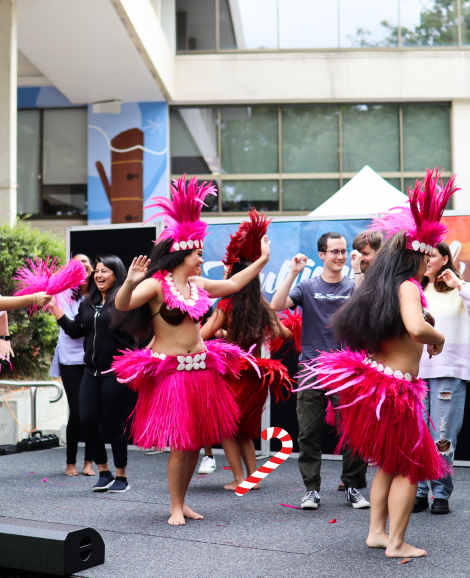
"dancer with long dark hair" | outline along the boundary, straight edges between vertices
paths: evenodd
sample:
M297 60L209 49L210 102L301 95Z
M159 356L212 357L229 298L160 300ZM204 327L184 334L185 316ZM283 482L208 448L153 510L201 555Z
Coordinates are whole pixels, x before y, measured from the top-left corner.
M141 256L133 261L126 280L116 298L116 309L132 312L124 322L127 329L135 334L147 336L152 328L155 338L152 348L130 352L116 358L113 367L120 381L126 383L139 394L133 418L132 430L135 443L144 448L170 446L171 452L168 463L168 479L171 501L169 525L185 525L185 518L198 519L204 517L189 508L185 502L186 493L197 462L201 447L220 443L222 439L236 435L239 410L230 392L226 380L228 375L237 375L241 359L247 355L236 345L216 340L205 343L201 337L200 320L212 304L210 297L220 297L237 292L257 276L269 259L270 250L267 238L263 236L259 260L227 281L214 281L197 276L197 269L203 262L202 256L207 225L199 219L204 199L209 194L215 194L215 187L203 183L198 189L197 178L192 178L187 188L184 175L172 187L172 200L158 196L152 206L160 207L166 227L161 234L149 260Z
M368 547L385 548L387 557L420 557L428 553L406 543L404 538L416 495L418 481L437 479L449 472L450 467L442 458L425 424L423 416L423 402L427 389L426 384L417 377L424 344L430 357L442 352L445 336L434 328L431 316L422 314L426 303L418 281L425 272L434 247L440 242L446 230L439 222L449 198L456 189L453 176L444 189L439 183L440 172L427 171L424 187L417 181L415 190L409 190L410 208L404 208L375 221L371 230L383 230L390 237L378 254L374 263L364 275L364 280L348 301L332 318L332 325L339 340L347 344L348 349L330 353L324 352L312 364L307 364L303 375L309 378L313 375L319 376L317 388L327 389L328 395L339 394L341 445L346 443L367 461L379 466L371 490L371 520L367 543ZM385 533L389 516L389 535ZM330 407L330 419L334 410Z
M52 302L51 311L66 334L75 339L84 337L84 359L85 367L79 394L79 410L80 418L93 459L98 467L100 477L92 489L95 492L123 493L130 489L126 474L127 458L127 439L124 435L126 412L130 393L127 387L117 381L115 375L109 372L113 358L121 350L135 347L137 341L114 320L116 294L126 278L126 272L123 264L119 257L112 255L96 257L93 279L87 296L80 304L78 312L73 319L66 316L63 311ZM116 473L116 478L110 473L104 439L100 426L101 420L109 434Z
M227 331L227 342L236 343L244 350L253 349L258 371L248 361L242 364L240 378L231 379L230 383L234 398L242 411L237 436L223 439L222 445L234 477L232 482L223 487L228 490L234 490L246 477L243 470L242 459L245 464L248 477L257 470L255 448L252 440L259 437L262 413L269 393L277 398L283 394L283 389L290 390L290 381L287 370L278 360L261 358L261 347L264 342L280 337L285 341L290 341L294 338L292 332L281 324L278 317L262 294L260 278L257 276L238 292L223 298L218 302L216 312L201 330L202 337L206 340L224 327ZM261 254L261 240L266 233L270 221L266 220L266 216L253 209L249 213L250 221L242 223L228 246L224 263L229 268L228 279L249 267ZM260 489L257 483L253 489Z

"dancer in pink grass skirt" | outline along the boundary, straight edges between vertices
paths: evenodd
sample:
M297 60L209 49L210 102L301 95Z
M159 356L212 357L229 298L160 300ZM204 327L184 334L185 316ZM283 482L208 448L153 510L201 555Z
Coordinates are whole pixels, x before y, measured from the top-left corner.
M115 358L113 369L120 380L125 382L139 394L133 418L132 431L135 443L144 448L170 446L171 452L168 463L168 479L171 501L169 525L185 525L185 518L198 519L204 518L185 505L185 497L202 446L214 445L236 434L240 412L226 381L238 375L240 361L251 358L236 345L217 340L204 343L200 329L200 321L211 305L211 299L235 293L257 276L269 259L270 245L265 235L262 240L260 257L250 266L228 280L216 281L199 277L196 272L203 262L202 257L207 224L199 219L205 195L215 194L215 187L204 183L198 188L196 177L191 180L186 190L185 175L172 185L172 200L158 196L152 206L160 207L166 227L161 234L149 259L141 256L133 260L127 279L116 297L116 308L121 311L133 311L123 319L127 330L137 335L148 335L151 327L155 336L151 350L127 351Z
M387 557L416 557L428 555L425 551L407 544L404 539L417 491L417 482L429 479L438 479L449 472L449 465L442 459L424 422L423 403L427 391L426 384L417 377L424 344L430 356L438 355L443 349L445 336L433 327L434 321L429 314L422 314L426 303L418 281L425 272L434 247L441 241L446 231L440 221L444 208L455 189L453 176L444 189L439 183L440 172L427 171L423 191L421 182L417 182L414 191L409 190L410 207L396 209L374 223L370 230L383 230L390 237L378 253L375 261L366 272L362 283L349 300L332 318L332 325L338 340L345 343L349 349L322 354L313 361L307 362L301 376L305 380L317 375L316 385L299 383L299 390L309 387L326 389L328 395L339 394L339 406L334 408L329 404L327 417L334 423L334 411L340 409L340 446L346 443L362 457L379 467L371 488L371 520L367 543L368 547L385 548ZM389 516L389 535L385 533Z

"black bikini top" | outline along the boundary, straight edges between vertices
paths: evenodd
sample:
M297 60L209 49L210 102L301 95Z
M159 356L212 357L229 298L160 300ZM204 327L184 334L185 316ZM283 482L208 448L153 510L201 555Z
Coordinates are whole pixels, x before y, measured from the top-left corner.
M168 307L166 303L163 303L158 312L152 316L152 318L160 314L163 320L167 323L173 326L177 326L181 324L184 320L188 313L182 311L178 308L171 309L173 308ZM200 323L204 319L204 315L198 319L193 321L196 323Z

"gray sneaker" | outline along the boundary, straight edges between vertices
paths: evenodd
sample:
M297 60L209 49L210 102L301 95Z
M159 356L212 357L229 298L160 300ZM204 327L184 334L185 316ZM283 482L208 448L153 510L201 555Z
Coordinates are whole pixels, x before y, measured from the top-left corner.
M308 491L306 495L302 498L301 505L301 509L318 509L321 500L319 492L315 491Z
M349 487L346 492L345 497L346 503L351 504L355 508L369 508L370 504L362 495L356 488Z

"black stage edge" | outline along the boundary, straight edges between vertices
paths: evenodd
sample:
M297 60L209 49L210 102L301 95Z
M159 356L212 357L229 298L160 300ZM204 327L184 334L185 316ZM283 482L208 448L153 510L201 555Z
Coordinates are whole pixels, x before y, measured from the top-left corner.
M104 563L105 557L105 548L103 540L98 532L92 528L31 520L1 517L0 522L0 566L5 573L9 570L33 572L57 576L68 576L72 574Z

